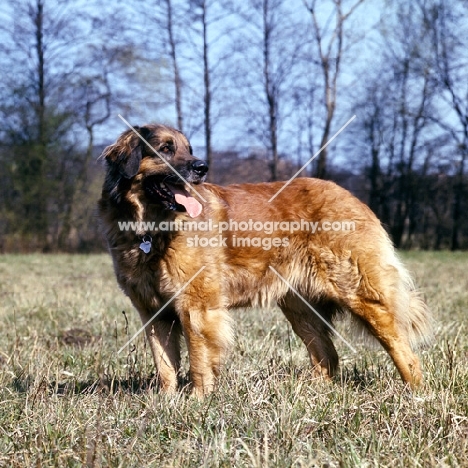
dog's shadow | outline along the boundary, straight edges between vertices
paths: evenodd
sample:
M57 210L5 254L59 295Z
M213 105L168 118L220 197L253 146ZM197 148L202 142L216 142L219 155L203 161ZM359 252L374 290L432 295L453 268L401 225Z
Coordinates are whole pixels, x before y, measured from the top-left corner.
M61 396L74 395L82 395L99 394L114 395L119 393L130 394L143 394L149 392L160 393L160 386L157 378L154 374L148 377L137 376L133 376L126 378L114 378L110 376L101 377L93 380L75 380L71 379L65 382L51 381L45 379L39 380L28 374L21 372L14 377L9 387L17 393L29 393L38 394L44 392ZM190 382L188 377L180 377L178 383L178 389L186 394L190 391Z
M95 379L81 380L70 379L62 382L43 379L39 380L28 374L21 372L12 379L10 388L17 393L40 393L44 392L61 396L101 394L105 395L126 394L144 394L149 392L160 393L161 389L156 374L148 376L135 375L124 378L117 378L107 375ZM357 390L363 390L373 387L381 377L379 370L361 369L356 366L350 367L346 366L333 379L333 385L344 387L351 387ZM178 380L178 391L190 394L191 386L188 376L181 376ZM308 378L300 372L299 378ZM311 386L313 382L311 378Z
M379 380L383 378L380 371L380 367L376 369L361 368L356 365L352 366L347 366L342 368L333 379L333 382L337 385L352 387L356 389L361 389L363 390L369 388L374 387Z

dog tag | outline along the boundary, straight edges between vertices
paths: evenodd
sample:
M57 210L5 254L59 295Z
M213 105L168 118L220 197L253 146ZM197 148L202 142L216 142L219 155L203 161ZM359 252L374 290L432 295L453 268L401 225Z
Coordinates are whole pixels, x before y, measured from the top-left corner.
M152 244L152 240L150 236L149 235L145 235L142 239L142 241L139 247L145 254L148 254L150 252Z

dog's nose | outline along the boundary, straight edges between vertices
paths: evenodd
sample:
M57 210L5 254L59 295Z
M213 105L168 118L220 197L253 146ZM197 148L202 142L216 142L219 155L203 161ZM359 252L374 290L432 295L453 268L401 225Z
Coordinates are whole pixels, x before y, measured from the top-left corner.
M208 171L209 168L207 163L204 161L200 160L196 160L191 163L191 169L195 172L200 176L204 176Z

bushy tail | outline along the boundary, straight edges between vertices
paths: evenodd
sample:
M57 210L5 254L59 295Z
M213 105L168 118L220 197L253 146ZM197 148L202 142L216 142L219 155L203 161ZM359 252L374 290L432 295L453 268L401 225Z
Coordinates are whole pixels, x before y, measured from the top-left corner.
M400 279L397 295L397 305L395 313L397 324L400 330L404 333L413 349L422 346L429 344L433 335L433 320L432 315L427 305L420 294L415 288L414 283L409 273L402 264L399 259L395 257L396 261L394 265L399 273Z

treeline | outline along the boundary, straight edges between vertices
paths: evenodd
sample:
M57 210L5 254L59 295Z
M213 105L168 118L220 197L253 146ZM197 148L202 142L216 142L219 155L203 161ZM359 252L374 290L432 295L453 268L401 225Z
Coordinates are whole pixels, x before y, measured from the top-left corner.
M468 177L465 170L468 148L468 6L464 0L371 1L367 0L247 0L239 3L216 0L134 0L100 3L63 0L5 0L0 8L0 251L88 251L102 249L95 209L103 173L95 160L104 146L111 143L126 126L118 115L135 124L158 120L176 126L191 138L198 155L209 161L211 181L225 183L248 180L275 180L289 177L311 159L301 175L333 179L351 189L377 213L399 248L454 249L468 248Z

